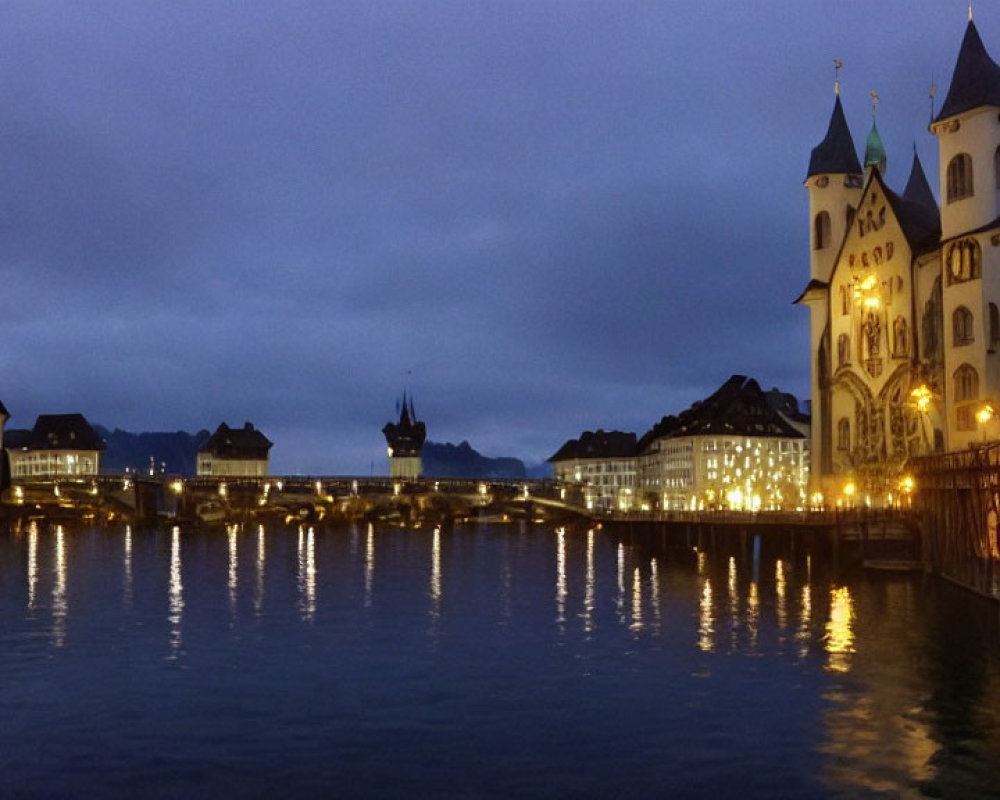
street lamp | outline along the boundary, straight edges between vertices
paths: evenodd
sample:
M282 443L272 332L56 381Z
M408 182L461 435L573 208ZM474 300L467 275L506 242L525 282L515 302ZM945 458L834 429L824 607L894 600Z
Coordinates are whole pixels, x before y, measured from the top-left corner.
M983 442L987 441L987 425L992 419L996 418L997 413L993 406L989 403L985 403L979 410L976 415L978 421L982 427L983 433Z

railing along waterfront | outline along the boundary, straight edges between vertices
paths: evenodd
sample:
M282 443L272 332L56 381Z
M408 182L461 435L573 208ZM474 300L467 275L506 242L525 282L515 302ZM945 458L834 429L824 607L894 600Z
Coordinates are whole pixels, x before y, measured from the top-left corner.
M920 515L925 544L925 560L930 570L983 595L1000 600L1000 551L997 532L998 512L1000 505L1000 441L972 446L966 450L918 458L910 461L909 465L916 482L914 505Z

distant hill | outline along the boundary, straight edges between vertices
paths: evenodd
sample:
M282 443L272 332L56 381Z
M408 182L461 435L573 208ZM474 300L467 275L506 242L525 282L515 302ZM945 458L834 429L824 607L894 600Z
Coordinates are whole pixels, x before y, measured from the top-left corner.
M171 433L164 432L133 433L117 429L111 431L99 425L94 425L95 432L106 442L106 449L101 458L102 471L121 472L127 468L139 472L148 471L152 457L158 471L164 471L170 474L194 474L196 470L197 451L210 437L209 431L202 430L195 434L179 431Z
M423 474L428 476L446 478L521 479L526 477L525 465L521 460L509 457L491 458L483 456L472 448L466 440L457 445L447 443L425 442L422 453Z

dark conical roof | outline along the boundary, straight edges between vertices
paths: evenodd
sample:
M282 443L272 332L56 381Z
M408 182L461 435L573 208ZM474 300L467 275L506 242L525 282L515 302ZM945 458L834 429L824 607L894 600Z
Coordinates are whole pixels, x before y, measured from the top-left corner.
M840 99L838 94L826 135L822 142L812 150L807 177L825 173L861 175L862 170L844 113Z
M938 211L937 204L915 149L910 175L903 193L902 198L908 202L918 204L936 212Z
M943 120L974 108L986 105L1000 106L1000 68L988 54L974 24L970 18L961 47L947 96L935 121Z

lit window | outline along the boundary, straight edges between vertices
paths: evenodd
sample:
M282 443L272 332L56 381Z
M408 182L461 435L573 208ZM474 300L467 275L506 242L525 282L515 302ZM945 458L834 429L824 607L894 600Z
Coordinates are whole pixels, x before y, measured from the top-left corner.
M954 394L956 402L960 402L974 400L978 397L978 375L975 369L967 364L963 364L954 372Z

